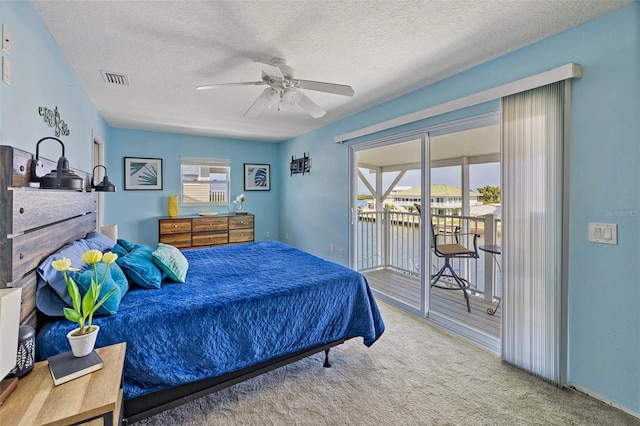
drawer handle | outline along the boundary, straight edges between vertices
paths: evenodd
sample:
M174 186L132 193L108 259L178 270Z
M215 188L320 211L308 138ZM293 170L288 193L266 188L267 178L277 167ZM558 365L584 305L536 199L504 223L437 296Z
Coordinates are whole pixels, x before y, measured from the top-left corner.
M177 225L173 225L173 228L177 228L178 226Z
M23 214L25 211L25 209L21 207L19 210L20 214Z

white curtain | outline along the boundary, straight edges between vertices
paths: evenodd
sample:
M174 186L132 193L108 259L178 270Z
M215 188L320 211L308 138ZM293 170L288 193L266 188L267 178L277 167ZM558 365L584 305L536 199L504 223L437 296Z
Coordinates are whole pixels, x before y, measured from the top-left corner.
M561 379L562 333L561 301L562 289L562 222L564 95L564 81L502 98L502 147L503 279L502 359L528 371L559 385Z

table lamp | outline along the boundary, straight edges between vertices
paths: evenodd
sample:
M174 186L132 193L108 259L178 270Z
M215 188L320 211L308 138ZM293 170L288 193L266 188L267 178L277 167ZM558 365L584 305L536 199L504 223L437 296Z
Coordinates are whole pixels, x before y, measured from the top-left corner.
M10 288L6 289L0 289L0 379L6 377L16 365L16 358L18 343L20 317L21 295L21 288ZM1 380L0 385L0 405L4 402L17 386L17 378Z

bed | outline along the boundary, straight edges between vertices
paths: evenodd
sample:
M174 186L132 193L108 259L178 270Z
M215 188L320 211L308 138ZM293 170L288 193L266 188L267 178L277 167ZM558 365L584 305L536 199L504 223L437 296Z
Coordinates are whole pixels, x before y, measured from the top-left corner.
M127 341L123 384L125 421L132 422L318 352L325 351L325 366L329 365L328 350L350 338L362 337L364 345L372 345L384 331L384 325L375 301L363 275L279 242L272 241L183 251L189 265L185 284L164 280L158 289L131 288L122 299L117 314L93 318L101 328L97 343L97 347ZM35 275L33 271L45 257L65 244L95 229L95 195L89 192L25 190L35 197L65 195L84 207L82 213L64 214L72 217L47 219L46 224L20 231L31 247L42 246L44 233L47 242L26 266L18 253L23 240L11 232L2 244L12 254L0 259L10 267L10 274L0 284L4 286L23 285L27 288L23 322L36 323L32 299ZM41 359L69 350L65 335L75 325L64 320L39 320L37 342L38 354ZM23 161L19 151L4 149L3 160ZM20 192L5 179L2 193L9 198ZM42 216L49 203L44 203L41 211L33 214ZM20 177L20 168L12 165L11 169ZM12 200L13 210L22 208Z

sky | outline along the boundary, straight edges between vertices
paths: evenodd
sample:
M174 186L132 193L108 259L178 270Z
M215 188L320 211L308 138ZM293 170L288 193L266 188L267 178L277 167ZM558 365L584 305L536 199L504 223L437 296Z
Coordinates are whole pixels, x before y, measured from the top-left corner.
M500 186L500 163L488 163L484 164L470 165L470 188L474 190L480 187L487 186ZM432 171L431 184L444 184L456 187L461 187L461 177L460 166L433 168ZM408 171L403 178L398 184L400 186L408 186L413 187L421 185L420 174L420 170ZM386 173L383 179L383 184L386 190L398 173ZM358 194L369 194L369 192L363 184L359 181ZM366 173L365 174L372 186L375 182L375 175Z

